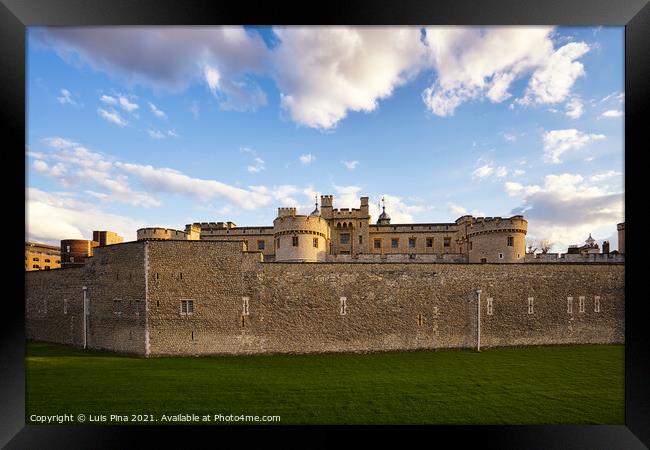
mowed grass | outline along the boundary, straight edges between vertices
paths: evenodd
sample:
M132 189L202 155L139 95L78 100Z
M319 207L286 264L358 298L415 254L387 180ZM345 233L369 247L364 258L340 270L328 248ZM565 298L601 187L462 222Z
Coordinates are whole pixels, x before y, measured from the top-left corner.
M28 342L26 362L26 419L32 414L152 414L157 417L164 414L280 415L281 423L328 424L624 424L624 349L623 345L569 346L488 349L478 353L470 351L402 352L358 354L227 356L172 358L141 358L74 349L65 346Z

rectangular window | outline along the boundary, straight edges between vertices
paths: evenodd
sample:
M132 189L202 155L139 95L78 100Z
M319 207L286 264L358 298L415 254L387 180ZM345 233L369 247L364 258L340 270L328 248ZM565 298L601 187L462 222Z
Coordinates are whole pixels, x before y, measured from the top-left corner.
M34 261L38 262L39 260L39 258L33 258L33 262Z
M381 249L381 239L374 239L374 248L377 249Z
M318 248L319 242L318 243L319 239L317 238L313 238L313 246L314 248Z
M391 248L398 248L399 243L399 239L397 238L392 238L391 241Z
M529 297L528 300L528 314L533 314L534 312L534 299L533 297Z
M363 236L361 235L359 235L359 244L362 244L363 238Z
M514 238L510 236L508 237L507 238L507 246L513 246L514 244Z
M473 247L473 243L470 241L468 244L468 250L471 251L472 251Z
M345 233L340 235L340 242L342 245L346 245L349 244L350 238L350 234Z
M114 299L114 314L117 315L121 315L122 311L121 300L118 299Z
M567 297L567 313L572 314L572 309L573 297Z
M499 253L499 259L503 259L503 253Z
M444 247L450 247L451 238L449 237L445 237L444 240Z
M347 309L347 298L345 297L340 297L340 315L346 315Z
M594 312L598 313L599 311L600 313L600 298L599 296L595 296L594 299Z
M66 252L70 252L70 247L68 244L66 247Z
M280 238L276 239L276 248L280 248L280 239L278 239Z
M580 313L584 313L585 311L585 298L584 296L580 296L579 299L579 311Z
M180 314L183 315L192 315L193 311L193 300L181 300L180 305Z
M249 297L242 297L243 303L243 310L242 314L245 315L249 315Z
M70 262L73 263L74 263L74 258L72 255L70 258Z
M39 269L39 265L33 265L32 268L35 269Z
M44 269L46 270L50 270L50 267L49 266L45 266Z
M68 305L68 301L69 300L65 299L63 301L63 314L66 315L67 315Z
M416 246L416 238L409 238L409 248L415 248Z
M292 245L295 247L297 247L299 243L298 237L297 236L293 236L292 239Z
M265 248L265 241L263 240L259 240L257 243L258 250L264 250Z
M50 263L50 259L45 259L44 262L46 263Z
M433 242L434 242L433 238L426 238L426 244L425 244L427 248L432 248L433 246Z
M487 300L487 313L488 315L492 315L493 313L493 298L488 297Z

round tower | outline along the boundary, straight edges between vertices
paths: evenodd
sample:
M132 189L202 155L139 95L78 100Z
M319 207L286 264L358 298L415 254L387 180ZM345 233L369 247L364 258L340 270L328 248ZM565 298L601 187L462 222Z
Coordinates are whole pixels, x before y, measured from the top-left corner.
M296 215L296 208L278 208L278 216L274 221L275 262L309 262L326 261L327 251L330 241L330 230L328 222L319 215Z
M510 218L491 217L485 218L470 218L466 216L458 220L461 227L460 234L464 234L467 254L469 263L511 263L524 262L525 254L525 238L527 231L527 221L519 214Z

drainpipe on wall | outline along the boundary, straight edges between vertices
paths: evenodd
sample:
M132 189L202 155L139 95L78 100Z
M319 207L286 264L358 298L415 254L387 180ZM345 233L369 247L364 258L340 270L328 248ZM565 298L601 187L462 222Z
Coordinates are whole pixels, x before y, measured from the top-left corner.
M87 299L87 287L83 285L82 291L83 289L83 331L84 335L83 344L83 348L86 349L87 347L87 316L88 312Z
M478 289L477 291L476 289L477 299L477 352L480 352L480 341L481 337L480 328L480 295L482 291L482 290Z

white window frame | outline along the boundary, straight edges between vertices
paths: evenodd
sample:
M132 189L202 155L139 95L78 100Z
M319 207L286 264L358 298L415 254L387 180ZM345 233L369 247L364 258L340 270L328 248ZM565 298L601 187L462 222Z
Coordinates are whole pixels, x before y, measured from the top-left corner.
M528 314L534 314L534 297L528 297Z
M600 311L600 296L595 296L594 299L594 312L599 313Z
M503 253L499 253L499 259L503 259Z
M247 316L249 315L249 297L242 297L242 303L243 303L242 307L243 307L242 311L242 315Z
M63 314L66 315L67 315L68 307L68 299L63 299Z
M579 311L580 313L584 313L585 311L585 296L579 296Z
M340 296L340 315L347 315L347 297Z
M572 314L573 312L573 298L572 296L568 296L567 299L567 312L568 314Z
M487 315L493 315L493 299L492 297L488 297L487 300Z
M122 315L122 303L121 305L122 300L118 298L114 298L113 300L114 312L115 315L120 316Z
M193 315L194 308L193 307L193 299L181 299L180 302L179 308L179 312L181 316L188 316ZM185 313L183 310L185 306Z

